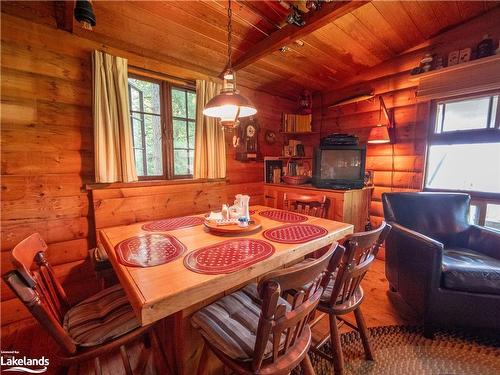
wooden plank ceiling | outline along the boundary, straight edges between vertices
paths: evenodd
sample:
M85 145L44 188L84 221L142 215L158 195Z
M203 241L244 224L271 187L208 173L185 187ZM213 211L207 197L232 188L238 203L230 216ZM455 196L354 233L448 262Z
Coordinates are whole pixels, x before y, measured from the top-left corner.
M497 7L499 1L373 1L369 2L353 2L348 12L300 38L300 42L288 41L286 52L274 50L238 71L238 81L245 86L289 97L296 97L303 87L314 91L326 90L370 67L381 63L443 31ZM98 24L91 33L73 24L73 33L124 49L142 53L147 56L176 62L210 75L219 75L226 65L226 48L227 1L94 1L93 5ZM285 23L289 11L285 8L293 4L306 11L305 1L263 1L233 0L233 44L235 61L254 50L256 45L284 27L299 28Z

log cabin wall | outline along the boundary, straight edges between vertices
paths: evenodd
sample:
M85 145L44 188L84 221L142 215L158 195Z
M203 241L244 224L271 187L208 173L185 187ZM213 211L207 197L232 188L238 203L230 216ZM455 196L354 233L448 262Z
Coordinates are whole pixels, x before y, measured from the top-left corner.
M94 292L98 288L87 258L88 249L95 244L90 195L84 186L93 182L94 174L90 53L96 48L130 59L128 64L183 78L207 78L202 74L85 39L55 28L54 21L42 2L36 3L36 23L5 13L1 14L2 56L2 110L1 117L2 129L1 200L2 208L1 273L11 268L9 252L17 242L34 232L39 232L49 245L48 258L71 298L78 300ZM189 201L182 200L184 210L200 211L204 206L199 201L199 195L210 197L211 190L224 197L243 191L252 192L253 203L262 203L263 162L240 163L234 160L234 149L230 146L232 135L227 136L227 180L221 182L184 184L181 191L164 186L148 186L139 188L143 203L154 208L154 201L159 198L155 193L159 188L170 189L171 195L166 198L175 201L180 195L192 197ZM257 118L261 126L260 141L263 154L279 154L279 146L276 152L263 142L266 128L278 131L281 111L293 111L296 105L294 101L241 87L241 91L254 102L259 111ZM2 281L1 292L2 325L28 318L29 314ZM130 217L137 218L136 211L140 209L130 205ZM168 216L175 216L175 204ZM98 190L99 194L106 195L106 190Z
M381 199L382 193L392 191L419 191L423 186L427 137L428 133L430 102L417 101L416 92L418 82L410 76L410 70L419 64L420 59L427 53L444 55L445 60L450 51L470 47L474 48L487 32L497 41L500 34L500 26L498 22L500 11L497 9L487 14L446 32L402 54L396 58L381 64L362 73L348 82L342 82L331 90L315 95L314 102L316 112L321 114L320 124L322 137L334 133L345 133L356 134L362 142L366 142L371 128L379 122L379 103L378 99L329 108L333 103L372 90L378 95L382 95L389 110L393 111L396 124L396 144L367 145L367 161L366 168L374 171L374 189L370 211L372 224L377 227L383 219L383 211Z

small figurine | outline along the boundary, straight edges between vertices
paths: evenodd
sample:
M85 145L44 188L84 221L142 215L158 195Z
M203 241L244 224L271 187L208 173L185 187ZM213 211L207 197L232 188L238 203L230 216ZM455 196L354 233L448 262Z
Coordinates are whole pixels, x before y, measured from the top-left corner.
M476 58L480 58L487 57L492 55L494 50L494 44L492 38L487 34L485 34L482 41L478 44L477 49Z
M420 66L423 72L427 72L431 70L433 58L431 54L426 54L424 58L420 61Z

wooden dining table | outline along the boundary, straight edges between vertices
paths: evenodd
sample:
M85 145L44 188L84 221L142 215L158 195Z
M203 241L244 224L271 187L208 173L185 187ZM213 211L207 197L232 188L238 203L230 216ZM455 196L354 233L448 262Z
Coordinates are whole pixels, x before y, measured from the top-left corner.
M265 206L251 206L252 217L260 221L262 228L255 231L236 235L213 235L203 224L168 231L169 235L173 236L185 246L185 251L182 255L170 262L152 267L135 267L124 265L117 255L116 246L127 239L152 233L143 229L143 223L106 228L99 231L99 240L106 250L113 267L142 326L160 322L159 326L163 327L162 337L178 374L190 374L195 372L198 357L202 347L202 340L189 323L190 316L199 309L251 282L256 281L267 272L290 265L302 259L307 255L339 240L353 232L353 225L305 215L308 220L299 224L311 224L324 228L326 233L321 237L302 243L282 243L270 241L263 236L263 231L282 226L287 224L259 215L259 211L276 210ZM247 238L266 241L273 245L275 250L273 254L265 259L231 273L205 274L194 272L185 266L184 257L195 250L235 238ZM191 215L201 217L204 215Z

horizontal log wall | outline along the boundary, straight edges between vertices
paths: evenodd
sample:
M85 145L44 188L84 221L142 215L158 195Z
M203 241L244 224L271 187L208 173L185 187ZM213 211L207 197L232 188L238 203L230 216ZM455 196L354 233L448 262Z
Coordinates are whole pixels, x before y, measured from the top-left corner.
M457 49L476 46L483 34L488 33L497 39L500 34L500 27L498 23L499 9L472 20L467 23L431 39L427 42L404 53L392 60L379 65L362 73L348 82L341 82L330 91L317 94L314 99L315 112L321 114L321 137L333 133L345 133L356 134L362 143L366 142L371 128L379 124L379 99L366 101L330 108L329 106L341 100L372 91L383 96L386 106L394 115L396 126L396 143L392 145L367 145L367 159L366 168L374 171L374 189L370 211L372 224L377 227L383 219L383 211L381 197L383 192L414 191L421 190L423 186L430 108L430 102L417 101L416 92L418 81L411 79L410 70L419 64L420 59L427 53L446 55L450 52ZM382 114L382 121L386 121Z
M42 25L2 13L1 18L2 49L1 84L2 94L1 133L2 160L1 165L2 211L1 272L11 269L10 251L17 242L36 231L49 243L48 257L69 295L75 300L81 299L96 291L97 285L87 259L87 251L95 243L94 224L92 218L92 201L85 185L93 182L94 171L91 96L91 50L101 49L116 55L127 57L132 65L184 78L205 78L198 73L116 49L55 29L50 21L52 3L37 3L37 14L48 13ZM254 203L262 203L263 163L259 162L242 163L234 160L234 151L231 145L232 134L227 135L227 181L214 183L154 186L115 190L94 190L94 195L119 194L98 207L102 226L122 224L152 218L203 211L222 200L231 200L236 193L249 192ZM252 99L259 111L257 116L262 130L259 137L264 153L276 153L263 142L265 129L278 130L281 112L292 110L296 104L289 100L243 88L242 92ZM30 317L28 313L14 297L6 285L2 282L1 293L2 325ZM116 221L108 220L112 215Z

